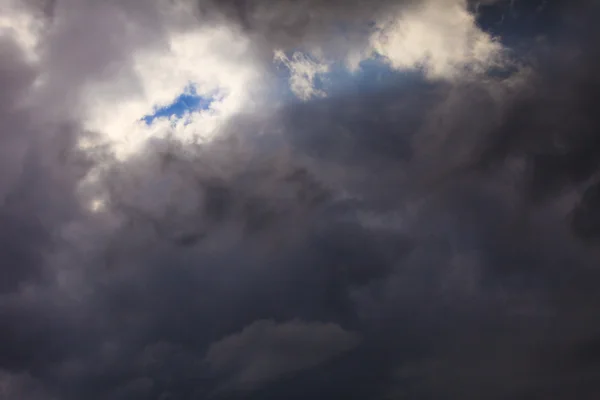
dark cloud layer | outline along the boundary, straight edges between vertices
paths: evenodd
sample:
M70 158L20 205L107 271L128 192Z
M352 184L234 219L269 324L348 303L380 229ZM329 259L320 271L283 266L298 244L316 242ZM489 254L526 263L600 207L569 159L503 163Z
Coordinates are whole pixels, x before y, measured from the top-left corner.
M522 2L480 2L478 23L509 41L518 33L521 40L513 54L522 64L510 77L490 76L447 82L428 82L418 72L398 75L398 80L369 91L358 90L284 107L273 114L234 117L219 138L204 144L183 145L174 139L149 140L143 152L117 162L106 148L81 150L75 143L87 132L70 118L25 101L40 73L10 37L0 37L0 399L36 400L115 399L534 399L596 399L600 393L600 305L598 164L600 121L595 110L600 98L597 2ZM201 2L198 15L223 15L273 43L318 43L331 21L368 22L393 2L289 1L268 7L262 2ZM102 73L102 62L128 54L101 47L95 60L72 60L60 58L74 36L64 24L66 40L50 39L50 66L57 69L55 87L72 85L63 80ZM113 2L142 27L159 14L152 6L138 12L134 1ZM98 190L107 193L106 208L92 213L85 204ZM157 24L156 38L147 39L143 30L132 36L145 44L162 40ZM89 14L90 29L99 28L105 15ZM99 176L94 184L81 186L81 179L92 170ZM109 42L120 50L138 44ZM289 22L278 18L279 12L294 16ZM536 21L525 30L523 21Z

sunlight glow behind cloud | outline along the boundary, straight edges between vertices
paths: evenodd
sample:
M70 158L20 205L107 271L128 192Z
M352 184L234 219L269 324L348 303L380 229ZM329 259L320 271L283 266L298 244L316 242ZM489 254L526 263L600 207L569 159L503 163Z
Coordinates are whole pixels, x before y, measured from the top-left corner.
M171 136L185 141L208 140L216 135L229 118L241 112L250 112L272 101L266 94L279 84L269 70L283 67L287 69L289 89L301 100L327 96L326 83L331 76L332 66L342 62L352 74L357 72L363 62L376 59L395 71L422 69L427 77L433 79L455 79L467 70L481 74L498 59L502 46L477 27L463 0L450 1L428 0L419 6L400 10L373 24L370 40L332 58L327 52L298 49L291 53L281 50L275 51L271 66L264 66L249 36L236 28L223 25L199 27L185 31L170 31L167 42L162 45L138 49L124 67L132 71L131 76L114 76L111 81L101 80L82 85L81 115L88 130L101 133L107 142L112 144L121 158L136 151L148 138ZM172 13L185 13L185 9L172 9ZM193 97L185 91L194 90ZM192 101L187 106L182 101Z
M87 126L90 130L100 132L114 144L120 156L124 157L137 149L147 139L153 137L163 137L170 134L184 141L207 139L215 135L227 118L241 111L250 111L259 104L263 80L248 48L248 42L233 31L225 28L209 28L181 34L172 34L167 48L152 49L134 55L133 66L139 88L115 101L110 86L104 85L100 88L94 86L85 100L86 104ZM172 113L180 114L183 118L169 118L155 110L165 110L172 106L179 108ZM192 101L191 107L174 106L178 101L185 100ZM209 103L203 102L199 98L210 99Z

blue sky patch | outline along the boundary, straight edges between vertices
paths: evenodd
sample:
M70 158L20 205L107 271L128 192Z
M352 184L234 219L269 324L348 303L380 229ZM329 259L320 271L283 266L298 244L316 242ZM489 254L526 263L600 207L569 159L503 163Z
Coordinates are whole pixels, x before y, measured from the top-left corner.
M163 117L173 117L180 118L188 112L208 109L213 101L213 97L206 98L198 95L195 88L191 85L186 88L183 94L178 97L170 104L160 108L156 108L153 114L146 115L141 120L145 122L148 125L152 124L155 119Z
M380 57L374 57L361 61L359 70L355 72L349 71L346 64L342 61L335 62L329 65L329 71L322 74L316 74L311 83L315 90L320 90L324 92L328 95L342 94L350 90L372 89L376 89L381 86L388 86L392 81L410 76L415 75L414 71L398 71L393 69ZM290 70L283 65L279 65L276 69L276 73L283 83L283 97L292 101L297 100L297 95L292 92L289 80L292 74ZM306 58L312 61L317 61L307 53L303 53ZM285 54L291 59L294 52L289 52Z

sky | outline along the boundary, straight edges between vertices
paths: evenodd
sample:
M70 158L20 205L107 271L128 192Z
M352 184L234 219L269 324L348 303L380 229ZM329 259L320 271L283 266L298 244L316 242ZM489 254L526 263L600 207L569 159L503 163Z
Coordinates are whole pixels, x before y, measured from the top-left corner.
M186 114L197 112L200 110L204 110L209 109L213 99L209 96L201 96L197 94L195 89L193 86L184 89L184 90L178 97L174 99L172 103L162 107L155 107L150 114L145 115L142 119L147 125L152 125L157 119L164 118L172 118L174 122L186 116Z
M593 0L109 0L0 0L0 400L194 400L199 399L442 400L596 400L600 394L600 121L596 107L600 102L600 2Z

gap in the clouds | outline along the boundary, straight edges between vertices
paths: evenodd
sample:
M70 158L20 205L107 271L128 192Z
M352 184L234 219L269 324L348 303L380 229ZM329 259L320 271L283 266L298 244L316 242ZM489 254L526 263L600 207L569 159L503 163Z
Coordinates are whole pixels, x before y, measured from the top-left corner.
M374 57L362 61L357 70L353 71L348 69L342 61L331 66L330 70L323 78L323 85L322 89L329 96L342 96L352 93L361 93L366 94L373 93L394 88L404 88L407 90L415 85L427 83L423 71L416 69L410 69L400 70L392 68L382 57Z
M141 120L145 122L148 125L152 124L154 120L163 117L174 118L181 118L187 113L201 110L205 110L209 108L214 99L213 97L204 97L199 95L193 85L189 85L180 96L178 96L170 105L155 109L154 113L144 116Z
M428 86L435 83L427 78L426 72L421 68L396 69L390 66L384 57L378 55L374 55L361 61L357 69L353 71L348 68L347 64L342 61L338 61L328 65L329 69L324 73L316 74L311 83L315 90L325 93L326 97L344 95L358 92L366 94L394 88L402 88L409 90L422 85ZM489 78L506 79L520 70L518 64L513 65L509 63L489 69L486 73ZM282 67L278 72L279 78L285 82L280 93L285 100L293 102L299 101L298 97L293 92L289 84L290 70Z
M325 90L329 92L337 92L344 91L349 89L369 91L378 89L410 80L422 79L423 75L422 72L415 70L396 70L392 68L380 57L374 57L362 61L356 71L350 71L344 64L340 63L332 67L329 76Z
M399 85L405 85L423 81L425 78L422 70L415 69L399 70L391 68L387 62L380 56L374 56L360 62L359 68L355 71L351 71L343 61L339 61L329 65L329 71L325 73L316 75L312 81L312 85L315 90L324 92L328 96L342 95L345 93L356 91L364 92L375 91ZM282 95L286 99L293 101L298 101L298 99L289 86L290 70L286 68L278 68L277 73L280 79L284 82ZM312 60L309 53L305 55Z

